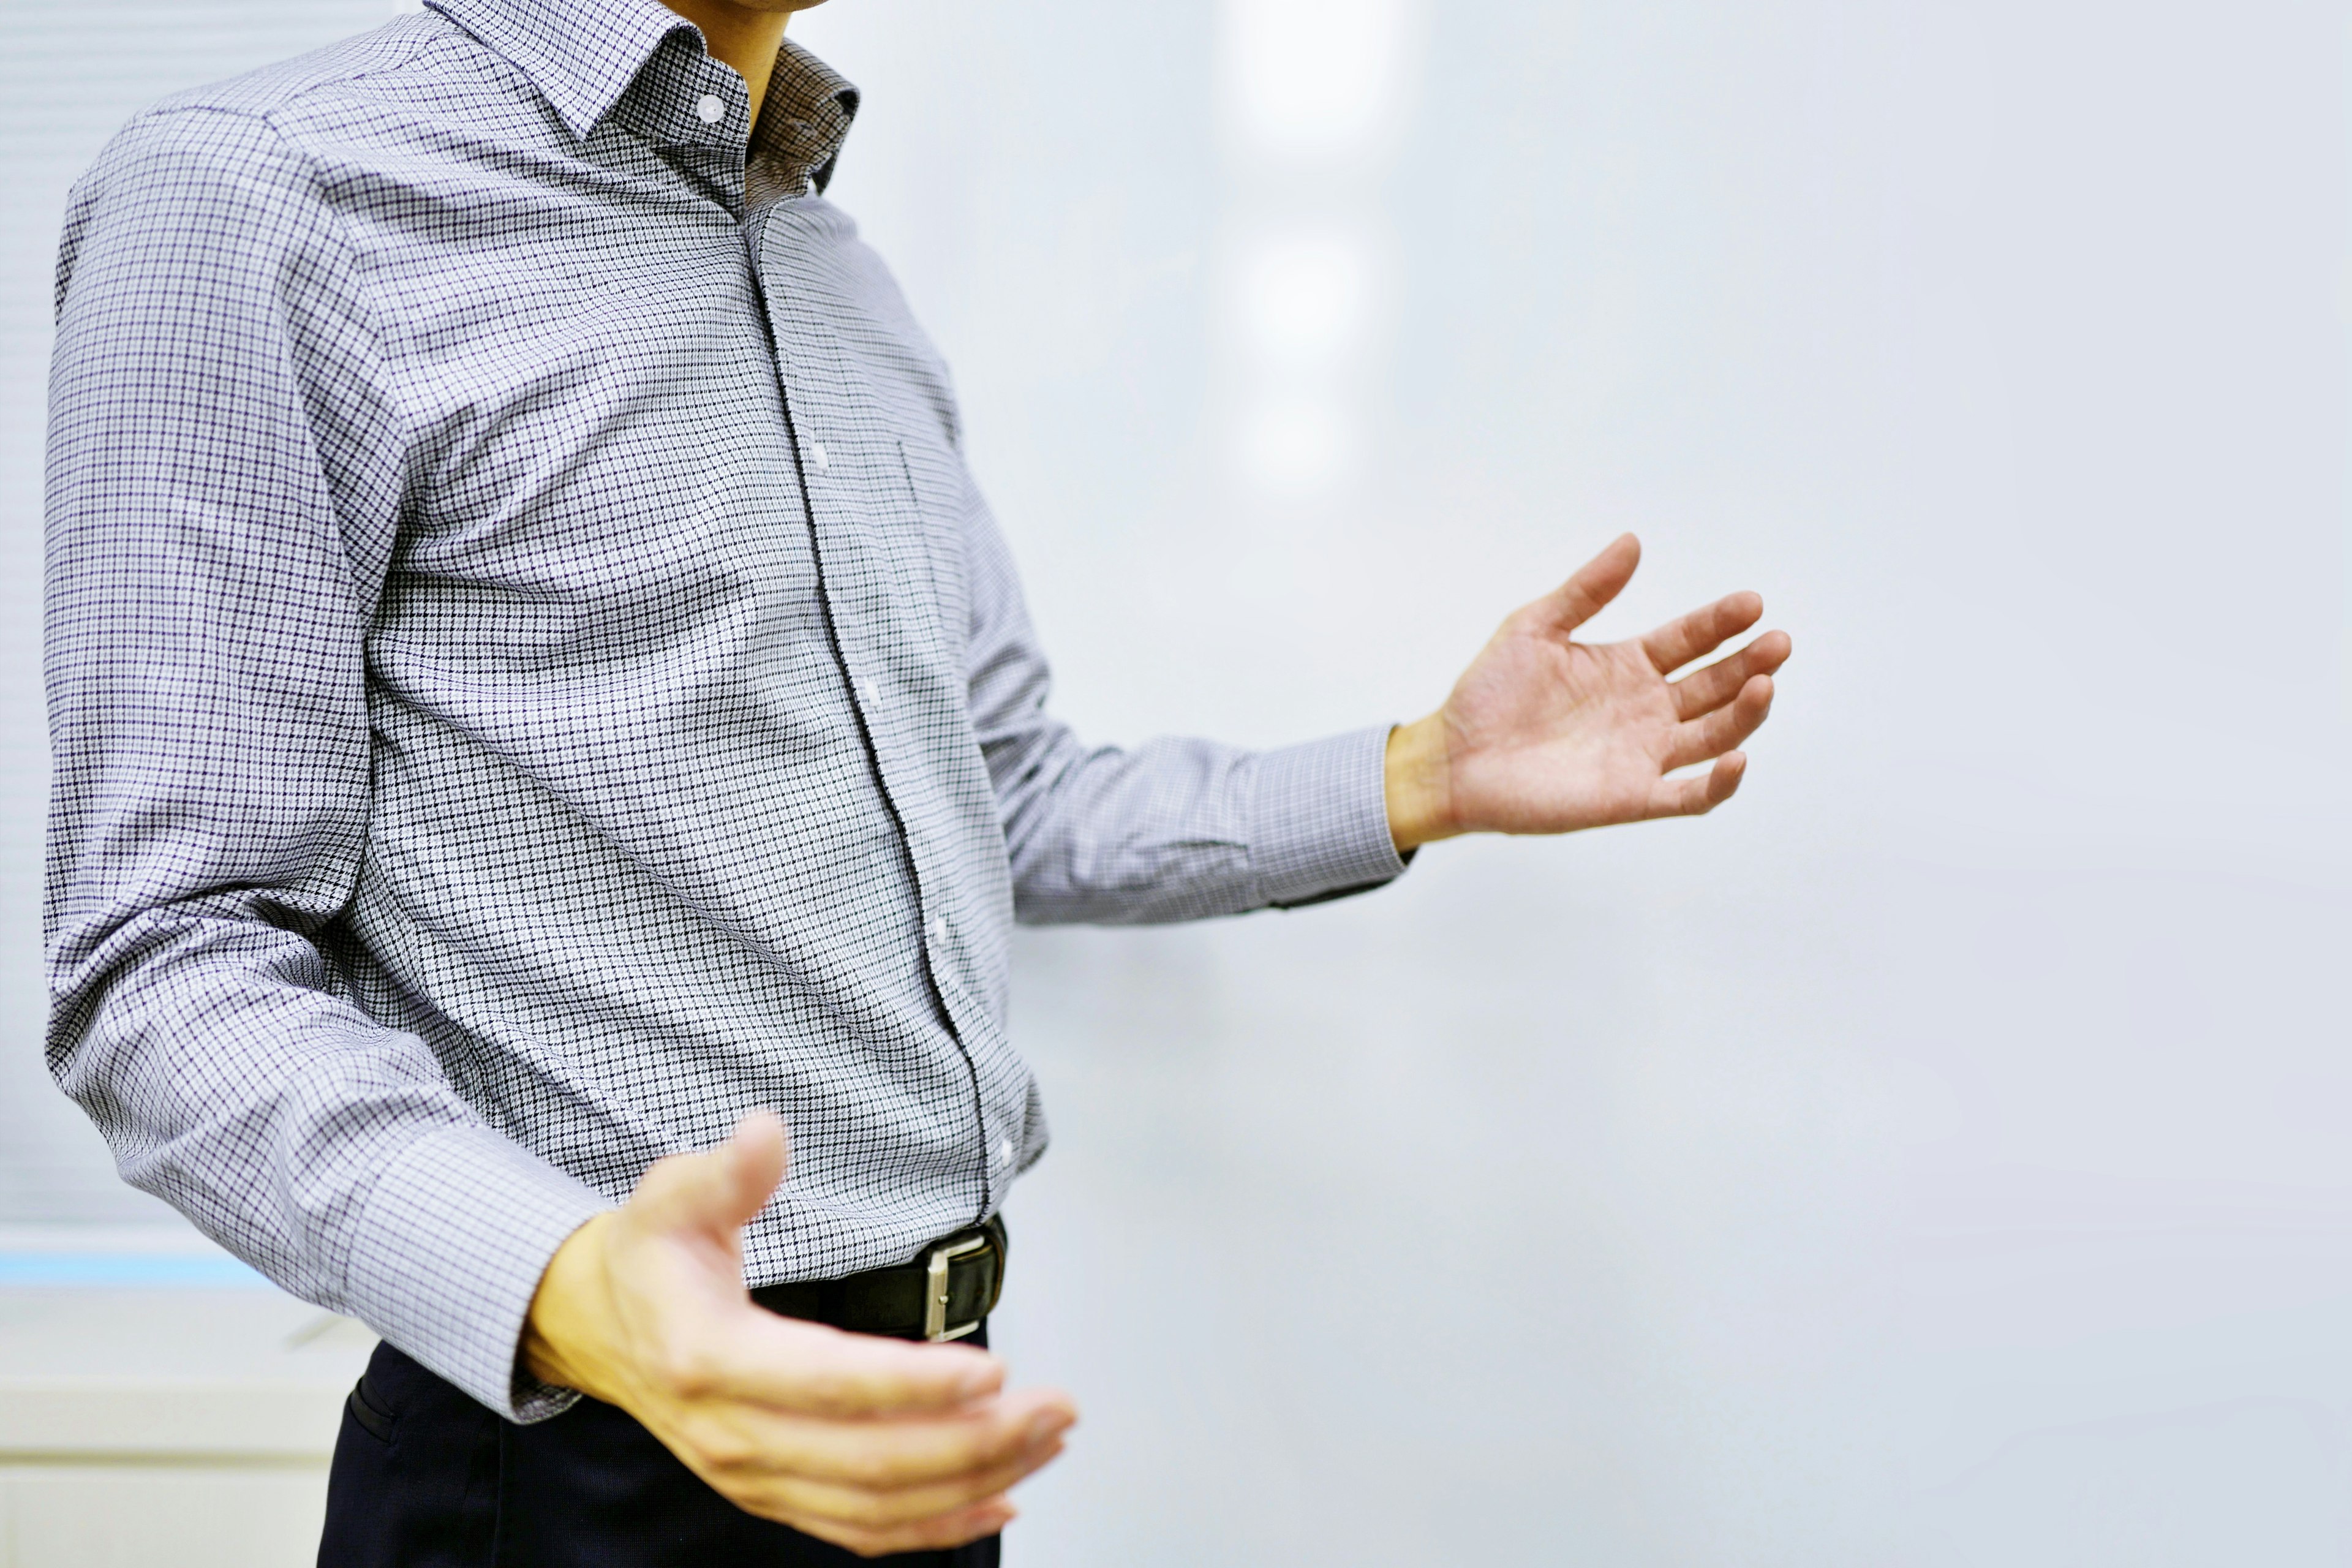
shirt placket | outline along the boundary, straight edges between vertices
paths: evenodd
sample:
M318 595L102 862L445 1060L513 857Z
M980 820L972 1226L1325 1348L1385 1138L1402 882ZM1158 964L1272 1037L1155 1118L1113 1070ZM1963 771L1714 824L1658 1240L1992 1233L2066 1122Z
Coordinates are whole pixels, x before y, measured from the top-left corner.
M971 1071L986 1189L1001 1188L1017 1154L1008 1108L992 1106L973 1053L998 1027L964 969L970 953L952 866L937 827L949 812L927 758L944 742L929 731L961 710L960 679L921 607L924 591L909 548L921 541L919 521L898 441L879 404L851 371L845 347L819 312L800 309L785 287L790 270L772 260L784 238L772 216L752 227L757 268L774 342L780 387L800 467L823 595L851 696L864 727L883 790L902 829L921 916L926 966L959 1047Z

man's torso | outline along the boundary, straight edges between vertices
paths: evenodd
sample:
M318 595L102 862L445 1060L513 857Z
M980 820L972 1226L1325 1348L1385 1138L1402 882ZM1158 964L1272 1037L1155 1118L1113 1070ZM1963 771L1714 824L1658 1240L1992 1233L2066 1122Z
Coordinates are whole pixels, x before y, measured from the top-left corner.
M787 168L751 169L686 108L698 101L661 55L584 140L539 100L513 64L431 12L215 95L218 109L264 114L311 169L374 312L329 374L369 377L397 407L404 491L366 639L373 816L350 911L320 945L368 1014L429 1041L458 1091L497 1128L614 1197L662 1152L714 1142L751 1106L778 1109L794 1131L793 1181L750 1240L753 1273L831 1274L883 1261L985 1212L1044 1135L1002 1024L1010 889L990 781L966 713L963 509L970 504L943 370L852 223Z

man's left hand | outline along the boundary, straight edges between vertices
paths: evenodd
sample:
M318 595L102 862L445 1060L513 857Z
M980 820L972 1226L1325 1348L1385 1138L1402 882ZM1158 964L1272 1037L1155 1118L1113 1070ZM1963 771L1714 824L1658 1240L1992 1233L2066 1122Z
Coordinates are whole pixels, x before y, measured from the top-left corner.
M1769 715L1776 672L1792 652L1787 634L1769 631L1734 654L1676 680L1672 676L1758 625L1762 601L1753 593L1736 594L1671 621L1644 637L1611 645L1577 642L1572 634L1622 592L1640 562L1640 544L1630 533L1617 540L1555 592L1513 614L1472 663L1438 712L1391 733L1385 784L1391 828L1400 851L1462 833L1556 834L1611 824L1706 813L1733 795L1747 763L1739 747ZM1668 776L1709 763L1705 773Z

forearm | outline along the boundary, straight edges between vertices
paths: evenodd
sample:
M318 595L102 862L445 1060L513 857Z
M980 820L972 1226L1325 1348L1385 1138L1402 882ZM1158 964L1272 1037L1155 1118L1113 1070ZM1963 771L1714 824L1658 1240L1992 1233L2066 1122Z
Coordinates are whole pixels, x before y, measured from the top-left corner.
M1029 923L1148 923L1206 918L1309 901L1386 881L1403 868L1388 829L1382 790L1383 731L1366 731L1298 747L1254 752L1199 741L1160 740L1131 751L1081 751L1063 735L1057 763L1001 785L1019 918Z
M378 1026L322 987L323 963L307 941L257 922L163 910L123 922L98 952L84 952L68 931L53 973L58 1000L49 1056L59 1081L106 1135L126 1180L173 1205L222 1244L295 1295L358 1318L491 1406L530 1415L560 1407L542 1394L514 1406L513 1348L538 1273L566 1234L604 1205L594 1194L482 1124L455 1094L424 1041Z
M1390 827L1384 773L1385 727L1261 752L1196 740L1161 739L1131 750L1086 747L1049 710L1051 671L1024 607L1013 563L1001 533L975 493L962 521L972 608L967 649L970 711L1004 827L1017 917L1026 923L1150 923L1213 917L1317 900L1388 881L1404 868Z

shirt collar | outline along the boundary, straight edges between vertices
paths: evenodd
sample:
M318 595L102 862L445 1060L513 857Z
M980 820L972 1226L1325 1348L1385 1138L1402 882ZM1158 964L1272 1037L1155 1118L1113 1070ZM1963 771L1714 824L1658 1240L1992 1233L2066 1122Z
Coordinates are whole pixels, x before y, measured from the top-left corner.
M787 38L782 45L758 124L753 158L789 178L806 178L820 194L830 184L844 142L859 107L859 90L811 53Z
M657 0L426 0L433 6L527 75L576 136L583 140L613 111L655 55L680 35L701 55L698 29ZM792 181L806 179L821 191L828 184L860 98L856 89L796 43L784 41L760 118L755 157Z
M698 33L690 23L656 0L426 0L431 5L524 73L546 98L575 136L584 140L610 112L652 56L674 35Z

